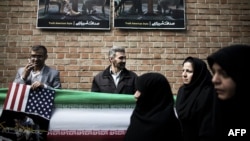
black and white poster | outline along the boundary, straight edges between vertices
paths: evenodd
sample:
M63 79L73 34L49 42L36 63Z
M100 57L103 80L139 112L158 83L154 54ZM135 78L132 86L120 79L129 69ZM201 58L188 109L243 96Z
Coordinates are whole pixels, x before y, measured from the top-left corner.
M166 29L181 30L185 30L186 28L185 11L185 0L115 0L113 1L114 5L113 9L114 19L114 28L133 29Z
M37 21L37 28L44 29L89 29L106 30L110 30L110 0L38 0Z

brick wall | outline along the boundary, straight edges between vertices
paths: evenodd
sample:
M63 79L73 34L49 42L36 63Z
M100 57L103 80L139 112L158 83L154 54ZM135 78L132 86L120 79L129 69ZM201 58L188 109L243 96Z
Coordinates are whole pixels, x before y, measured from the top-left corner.
M125 46L127 53L127 68L134 71L139 75L146 72L153 71L159 72L163 74L167 77L171 84L173 92L176 93L181 83L181 64L186 56L194 56L205 60L208 55L220 48L230 44L239 43L250 44L250 0L185 0L186 6L187 30L183 31L167 30L120 30L112 28L108 31L74 30L42 30L36 29L37 0L0 0L0 88L6 88L9 82L13 81L15 75L18 68L25 65L30 52L29 47L35 44L44 44L48 49L49 53L49 57L46 64L55 68L61 72L61 79L63 88L67 89L90 90L92 78L100 71L106 68L109 64L107 56L108 49L114 45Z

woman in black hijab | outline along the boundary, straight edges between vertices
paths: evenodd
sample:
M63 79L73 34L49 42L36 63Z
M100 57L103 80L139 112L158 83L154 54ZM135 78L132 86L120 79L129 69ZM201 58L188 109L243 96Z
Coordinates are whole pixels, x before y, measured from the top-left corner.
M250 118L249 115L249 87L249 82L250 78L249 69L248 65L250 64L250 46L246 45L232 45L228 47L225 47L210 55L207 59L210 67L213 73L212 81L214 85L219 102L219 108L215 109L216 113L215 122L216 120L216 129L218 137L217 140L229 140L242 141L249 140L249 132L250 134L249 123ZM236 131L238 128L238 134Z
M212 77L209 71L205 62L198 58L191 57L187 57L183 63L183 70L182 75L183 85L179 88L177 96L176 105L176 109L179 121L181 122L182 129L182 133L184 141L209 141L209 140L213 141L214 133L214 125L212 119L214 113L212 112L214 105L215 93L211 79Z
M141 75L138 79L136 86L137 86L137 90L134 95L137 100L135 108L131 116L130 123L125 136L124 141L158 141L162 140L169 141L180 141L181 133L180 125L178 120L175 115L173 107L174 103L173 97L170 85L166 78L162 74L156 73L148 73Z

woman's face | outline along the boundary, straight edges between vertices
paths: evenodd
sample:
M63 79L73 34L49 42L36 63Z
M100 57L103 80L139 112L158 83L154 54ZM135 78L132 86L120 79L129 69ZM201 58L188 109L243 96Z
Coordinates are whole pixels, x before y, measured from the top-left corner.
M236 84L230 76L228 76L228 74L216 63L214 63L212 67L213 76L212 81L214 85L216 91L218 95L218 98L222 100L226 100L229 99L235 95Z
M186 62L183 64L182 75L182 79L184 84L190 84L191 80L192 80L193 72L193 68L191 63L190 62Z

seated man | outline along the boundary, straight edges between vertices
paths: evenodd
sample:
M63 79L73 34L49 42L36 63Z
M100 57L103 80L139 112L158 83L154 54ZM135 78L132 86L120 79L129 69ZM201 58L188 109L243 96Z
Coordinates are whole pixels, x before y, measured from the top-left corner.
M109 54L109 60L110 64L106 69L95 76L93 80L92 85L91 91L94 92L112 93L123 94L134 94L136 90L135 85L137 78L137 74L133 72L128 70L125 68L126 62L126 60L125 49L121 47L114 47L110 49Z
M44 46L40 45L36 45L31 47L31 55L29 59L28 58L28 62L25 67L19 68L15 78L14 82L19 83L30 85L32 89L35 89L39 87L51 89L54 89L61 88L60 78L59 73L58 71L45 65L45 61L48 57L47 53L47 49Z

